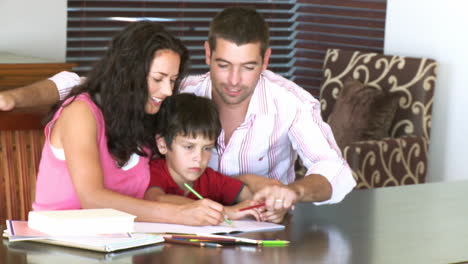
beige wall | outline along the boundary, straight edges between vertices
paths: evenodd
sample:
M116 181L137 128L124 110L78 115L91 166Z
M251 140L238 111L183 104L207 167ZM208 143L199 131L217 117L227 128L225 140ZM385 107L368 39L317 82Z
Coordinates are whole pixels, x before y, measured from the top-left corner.
M67 4L67 0L0 0L0 52L9 52L29 56L39 57L54 61L61 62L65 61L66 33L66 18L67 14L66 10Z

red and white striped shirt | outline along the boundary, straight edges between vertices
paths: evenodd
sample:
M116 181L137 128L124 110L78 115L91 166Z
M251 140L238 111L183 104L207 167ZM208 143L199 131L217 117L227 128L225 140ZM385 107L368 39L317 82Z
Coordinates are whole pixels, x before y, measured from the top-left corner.
M356 184L348 165L343 158L334 138L330 127L321 118L319 101L306 91L294 83L266 69L261 75L258 83L252 96L244 122L234 131L227 145L224 143L224 130L218 139L218 149L213 151L209 166L220 173L230 176L236 176L249 173L256 174L279 180L285 184L293 182L295 178L294 164L298 154L307 170L306 175L319 174L327 178L333 188L332 196L329 200L315 204L340 202L353 188ZM210 75L206 74L186 77L181 84L181 91L212 98L212 91ZM71 88L80 83L80 78L76 74L68 72L61 72L50 79L56 83L60 96L66 95Z

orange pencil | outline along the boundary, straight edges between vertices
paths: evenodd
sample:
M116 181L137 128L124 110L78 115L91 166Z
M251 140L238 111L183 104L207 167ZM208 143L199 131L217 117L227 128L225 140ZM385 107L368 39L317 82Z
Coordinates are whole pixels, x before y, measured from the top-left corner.
M243 211L251 209L258 208L266 205L264 204L266 203L261 203L259 204L247 207L240 209L239 210L239 211Z

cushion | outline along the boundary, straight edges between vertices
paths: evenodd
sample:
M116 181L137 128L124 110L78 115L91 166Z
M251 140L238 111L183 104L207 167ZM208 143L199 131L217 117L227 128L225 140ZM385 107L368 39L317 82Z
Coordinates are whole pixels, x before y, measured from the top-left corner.
M344 84L340 93L330 114L328 122L333 132L338 145L341 149L353 142L362 140L379 139L389 136L390 128L397 108L398 98L388 93L385 93L373 87L364 85L360 81L352 79L348 79Z

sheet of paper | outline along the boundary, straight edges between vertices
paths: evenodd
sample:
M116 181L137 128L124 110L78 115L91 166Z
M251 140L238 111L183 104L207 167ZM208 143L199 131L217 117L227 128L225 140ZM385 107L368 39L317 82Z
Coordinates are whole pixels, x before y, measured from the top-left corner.
M249 220L234 220L232 226L231 226L224 222L217 226L192 226L172 224L157 223L139 222L134 222L134 228L135 232L148 233L174 233L197 234L230 234L244 232L250 232L269 231L280 230L284 229L284 225L282 225L266 222L260 222Z

